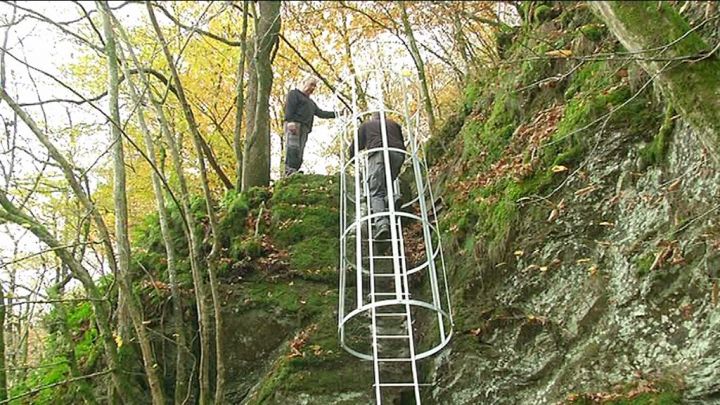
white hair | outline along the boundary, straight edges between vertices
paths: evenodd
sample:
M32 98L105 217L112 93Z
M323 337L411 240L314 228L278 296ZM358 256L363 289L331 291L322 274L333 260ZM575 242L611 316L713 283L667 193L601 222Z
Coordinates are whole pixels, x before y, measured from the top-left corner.
M317 78L313 76L308 76L310 77L305 78L302 83L302 87L303 89L308 87L311 84L318 84L318 80Z

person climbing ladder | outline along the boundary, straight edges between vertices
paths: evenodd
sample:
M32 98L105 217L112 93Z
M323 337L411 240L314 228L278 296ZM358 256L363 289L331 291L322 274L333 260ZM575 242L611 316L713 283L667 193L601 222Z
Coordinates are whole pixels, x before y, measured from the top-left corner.
M391 182L397 178L405 158L405 153L399 150L406 151L401 126L395 121L387 117L382 117L380 112L374 112L369 119L358 128L358 150L369 150L368 161L368 182L371 208L373 213L387 212L388 203L386 181L383 134L381 123L384 118L387 138L387 148L398 149L388 151ZM376 218L374 225L375 231L373 236L376 240L388 237L390 230L389 218L386 214ZM354 145L350 145L349 157L354 157Z

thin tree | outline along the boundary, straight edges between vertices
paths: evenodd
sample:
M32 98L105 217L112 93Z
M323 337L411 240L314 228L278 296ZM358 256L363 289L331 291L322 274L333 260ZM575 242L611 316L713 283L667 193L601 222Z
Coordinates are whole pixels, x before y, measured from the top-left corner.
M203 193L210 226L209 235L211 242L211 250L207 257L207 267L215 319L215 338L216 362L215 401L223 402L225 385L225 360L224 347L220 332L223 328L223 320L222 311L218 289L217 270L220 246L217 217L215 210L213 197L209 187L199 129L191 108L185 96L184 89L166 41L154 14L151 4L146 2L149 15L155 32L170 70L173 83L177 92L177 97L182 109L183 114L190 130L195 148ZM210 403L209 390L201 393L200 403ZM201 381L201 386L207 384L205 388L209 388L209 376L205 375L206 381Z
M151 92L149 97L154 109L156 118L160 126L161 132L170 152L170 157L180 190L180 200L181 210L184 220L183 232L190 251L189 258L195 296L196 307L198 315L200 350L199 366L200 396L203 397L203 390L209 391L209 360L211 335L210 328L212 322L206 300L207 295L205 283L200 262L201 250L201 243L195 231L197 227L195 218L190 207L190 194L187 180L184 174L183 161L180 151L179 142L172 133L169 122L162 105ZM139 76L145 88L152 89L149 76L143 67ZM127 49L135 64L140 64L130 44ZM186 396L191 394L190 387ZM186 397L182 403L188 402ZM167 87L171 83L166 83Z
M243 3L242 31L240 40L241 42L240 59L238 65L236 95L236 109L234 130L233 145L236 156L236 173L237 177L236 182L236 190L240 191L242 187L243 152L242 133L242 126L243 114L245 107L245 97L244 93L245 81L245 71L246 57L248 49L247 39L247 35L249 7L249 1L245 0Z
M158 405L165 405L165 397L162 383L158 372L158 367L144 322L141 306L137 297L133 292L130 271L130 245L128 233L128 217L125 166L123 143L123 138L120 129L120 119L118 99L118 70L115 41L108 4L101 0L98 4L102 11L103 27L105 38L105 48L108 66L108 81L109 105L111 121L109 125L113 146L113 167L114 177L113 198L115 206L116 232L118 260L118 277L120 290L126 297L125 302L130 317L141 349L144 367L151 393L152 403Z
M182 310L182 302L178 288L177 273L177 253L170 229L170 215L166 206L165 195L163 188L163 182L158 171L152 171L151 177L153 189L159 216L160 228L167 260L167 270L169 277L173 309L173 318L172 327L176 345L175 379L175 403L181 403L185 400L188 390L188 352L185 334ZM131 75L129 64L122 51L122 47L118 47L117 55L122 62L123 73L126 77L131 96L137 108L137 117L145 144L147 156L151 165L157 166L156 155L153 139L145 117L145 108L146 100L137 87ZM123 27L119 23L110 10L105 11L112 16L120 36L130 50L132 56L139 68L139 63L129 47L131 43Z
M254 123L252 131L246 139L243 175L243 191L255 186L268 186L270 179L270 125L269 102L273 79L272 74L272 63L274 51L278 44L278 37L281 24L280 13L280 1L259 2L259 18L256 18L254 59L257 82L257 97L255 105Z
M413 30L410 24L405 2L399 1L401 17L404 32L409 44L409 50L417 70L418 78L420 82L422 99L428 122L429 129L431 134L435 132L435 116L433 110L431 97L425 70L425 65L417 44Z
M5 315L6 311L5 302L5 293L1 283L0 284L0 401L5 401L7 398L7 384L6 365L5 361L6 357L5 342L4 329L5 331Z

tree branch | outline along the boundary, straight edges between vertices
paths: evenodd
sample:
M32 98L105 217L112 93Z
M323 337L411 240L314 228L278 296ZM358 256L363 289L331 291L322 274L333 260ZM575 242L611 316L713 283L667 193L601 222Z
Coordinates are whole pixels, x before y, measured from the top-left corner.
M69 103L80 105L87 103L90 103L98 101L107 95L107 90L91 98L82 98L81 100L65 99L52 99L35 102L23 103L18 103L19 106L24 107L41 105L60 102ZM177 96L177 92L176 90L165 76L160 72L154 69L148 68L143 68L142 72L148 73L156 78L166 86L168 87L171 92ZM139 69L131 69L130 74L137 74L142 71ZM119 78L119 84L126 80L124 75Z
M7 399L0 402L0 404L7 404L11 402L25 397L34 395L44 390L49 389L79 381L100 376L112 373L115 370L110 369L90 374L82 376L70 378L63 381L58 382L42 386L28 391L24 393Z

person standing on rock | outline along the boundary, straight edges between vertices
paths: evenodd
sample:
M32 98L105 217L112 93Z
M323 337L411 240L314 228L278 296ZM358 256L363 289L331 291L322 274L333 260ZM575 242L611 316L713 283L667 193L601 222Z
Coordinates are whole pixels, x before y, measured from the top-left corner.
M368 183L372 213L386 212L388 203L385 166L383 133L381 123L384 118L387 140L386 147L397 150L388 150L389 165L391 182L397 178L405 157L405 145L401 127L397 122L387 117L381 117L381 112L374 112L370 119L363 123L358 130L358 150L369 150L368 161ZM374 239L386 239L390 231L389 216L384 215L376 218L375 227ZM354 145L350 145L349 157L354 157Z
M284 133L286 141L285 171L285 175L289 176L300 171L303 160L305 146L308 138L308 134L312 131L314 117L329 119L338 117L336 112L321 110L310 97L316 88L318 82L316 78L312 77L305 80L302 86L302 90L296 88L290 91L287 96L285 106L284 123Z

